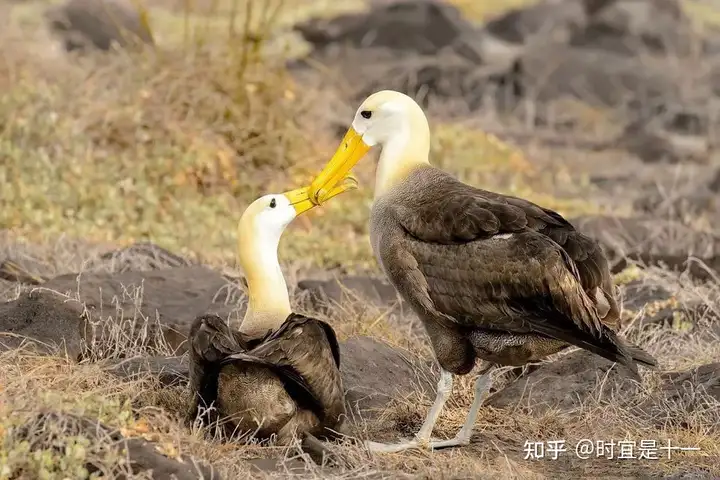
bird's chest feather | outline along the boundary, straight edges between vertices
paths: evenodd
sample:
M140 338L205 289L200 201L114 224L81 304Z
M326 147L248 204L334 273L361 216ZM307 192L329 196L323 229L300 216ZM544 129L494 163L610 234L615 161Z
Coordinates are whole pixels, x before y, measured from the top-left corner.
M397 236L396 231L398 227L391 219L385 210L380 206L374 206L371 212L369 233L371 246L377 262L386 275L391 262L391 259L395 254L397 243L396 238Z

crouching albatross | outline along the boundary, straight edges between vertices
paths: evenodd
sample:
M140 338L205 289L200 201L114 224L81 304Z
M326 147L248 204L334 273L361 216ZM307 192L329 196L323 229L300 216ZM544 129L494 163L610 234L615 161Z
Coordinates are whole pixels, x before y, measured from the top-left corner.
M244 212L238 226L239 261L244 270L248 288L249 304L239 331L232 330L217 315L202 315L193 322L188 337L191 363L190 378L191 403L188 420L193 421L199 414L209 421L221 419L229 432L254 432L257 438L277 437L277 444L287 444L295 434L303 438L333 437L333 430L340 426L345 412L343 387L339 370L339 347L334 331L327 323L292 312L286 283L278 261L277 250L284 229L296 216L316 206L308 197L308 188L303 188L282 194L266 195L253 202ZM353 181L346 182L333 189L328 198L354 187ZM203 413L199 407L207 408L214 403L213 415Z
M620 314L606 258L597 242L575 230L560 214L523 199L482 190L463 183L429 163L430 137L428 121L420 106L411 98L396 91L380 91L367 98L360 106L349 129L333 157L311 184L310 197L319 203L374 145L381 146L370 218L370 237L374 254L389 280L422 321L441 369L436 399L414 440L395 444L367 443L370 450L392 452L414 447L437 448L468 444L477 413L490 389L490 367L494 365L522 366L574 345L623 365L639 380L636 363L656 367L656 360L641 349L622 340L616 333ZM431 442L431 432L452 389L452 375L468 375L478 358L490 362L475 382L475 396L465 422L453 439Z

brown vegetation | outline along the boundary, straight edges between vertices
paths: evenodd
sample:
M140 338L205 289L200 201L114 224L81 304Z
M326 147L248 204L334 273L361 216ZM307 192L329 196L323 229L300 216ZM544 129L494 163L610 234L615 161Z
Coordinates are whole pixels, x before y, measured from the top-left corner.
M471 446L450 451L371 455L349 440L332 447L344 466L322 467L307 461L299 449L229 442L183 426L185 406L183 339L195 308L217 312L234 320L243 314L244 292L234 260L235 226L240 212L256 196L306 182L331 155L339 123L347 122L355 106L347 80L329 74L296 75L286 68L286 60L309 50L289 28L309 16L359 10L363 2L302 1L247 2L158 2L147 7L156 47L137 52L73 56L53 48L41 14L46 5L35 1L12 4L0 42L0 297L0 404L0 478L87 478L93 471L114 478L149 478L148 467L186 479L214 470L224 478L571 478L640 478L686 474L700 478L720 477L720 346L720 289L717 274L704 267L717 259L715 203L703 200L690 204L674 201L678 191L699 192L719 165L712 154L699 163L647 164L626 150L582 146L563 125L530 126L496 111L481 110L468 119L430 102L435 162L473 184L530 198L590 227L597 212L624 218L645 215L640 233L628 233L634 218L615 230L603 223L603 243L618 262L616 281L624 298L627 336L661 361L660 372L643 372L643 386L630 383L610 364L575 349L523 372L503 372L486 407L482 407ZM353 388L351 433L363 439L390 440L416 432L433 398L436 367L418 321L380 285L367 237L367 216L374 165L369 161L357 169L362 187L296 221L284 237L280 252L296 308L331 322L343 344L344 379ZM572 449L579 439L653 441L701 450L660 454L659 460L578 459ZM472 377L460 379L434 434L445 438L458 430L472 399ZM565 113L608 138L618 133L617 112L572 101ZM568 451L555 460L525 460L524 443L565 439ZM482 20L508 6L506 2L456 2L470 17ZM18 347L24 334L49 343L65 340L64 351ZM359 272L363 276L341 288L325 282L333 276ZM150 241L178 254L172 257L141 242ZM689 253L701 258L692 269L683 264ZM77 331L49 320L80 322ZM700 1L690 7L711 19ZM500 142L496 136L516 139L516 147ZM679 258L675 265L646 266Z

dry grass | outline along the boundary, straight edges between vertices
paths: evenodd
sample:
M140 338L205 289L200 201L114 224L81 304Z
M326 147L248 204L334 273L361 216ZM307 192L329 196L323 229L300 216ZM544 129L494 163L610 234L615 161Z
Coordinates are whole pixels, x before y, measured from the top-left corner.
M197 2L187 15L178 14L170 0L153 5L151 16L161 49L150 53L69 60L49 52L37 20L38 4L30 3L14 8L11 26L0 39L0 184L0 227L4 228L0 258L19 256L37 265L37 274L48 276L86 270L90 256L111 246L145 239L220 267L232 268L236 219L244 206L259 194L291 188L309 179L336 147L326 121L334 108L320 90L298 88L283 68L284 59L297 53L286 28L299 17L356 9L360 2L298 1L295 8L253 13L253 22L245 23L241 8L233 30L227 20L231 2ZM720 404L700 392L672 401L661 394L659 373L644 373L645 385L633 399L605 394L602 377L588 387L593 393L576 409L542 411L521 405L514 409L482 408L471 447L437 453L415 452L398 455L369 455L349 443L337 447L350 466L336 477L399 478L402 473L417 478L565 478L571 471L589 477L630 477L705 468L709 475L720 475ZM102 369L105 360L157 352L146 329L127 336L127 329L118 329L95 348L90 360L78 364L60 356L39 356L26 349L0 353L0 478L85 478L88 460L102 466L111 478L124 468L115 443L108 437L91 439L74 431L71 417L60 416L45 430L37 422L37 413L58 412L96 419L126 435L152 439L169 458L188 454L217 466L226 478L270 477L252 468L252 458L286 458L287 469L296 464L297 449L225 444L183 427L184 391L161 386L152 377L124 382ZM565 198L552 194L574 174L558 163L535 168L518 150L465 125L434 123L433 157L454 159L441 165L471 183L530 198L570 216L595 212L587 183L573 183L577 197ZM292 285L295 271L312 266L375 267L367 237L367 211L372 189L364 188L315 211L291 228L280 247ZM655 269L638 275L671 287L680 302L700 301L709 307L693 328L628 333L661 359L664 370L687 369L720 359L719 341L709 333L720 315L717 287L700 286ZM672 441L674 445L699 446L702 450L655 461L578 460L569 452L559 460L525 461L524 442L563 439L570 445L582 438ZM415 323L356 300L337 307L328 317L342 340L358 334L381 337L413 358L429 358L430 351ZM362 422L355 433L375 439L391 439L416 432L431 402L419 393L392 401L377 419ZM455 434L471 402L472 379L460 378L434 433L444 438ZM456 2L482 20L508 2ZM358 176L368 186L374 165L370 161L359 167ZM0 281L2 299L16 298L19 289ZM308 465L307 477L327 478L327 473ZM650 404L652 416L637 415L633 408ZM19 252L16 245L24 240L30 243ZM272 21L272 35L262 26ZM114 312L132 319L133 312Z
M624 478L698 470L708 476L718 475L720 403L699 389L674 399L663 392L659 373L643 371L644 384L634 396L615 390L602 373L576 391L567 391L584 399L573 408L553 409L535 408L534 402L520 397L515 407L481 409L472 446L461 449L433 453L421 452L387 455L370 455L348 441L335 447L347 464L344 470L333 470L329 478L355 478L375 475L379 478L396 478L403 474L416 478L565 478L569 471L592 477ZM22 471L25 478L83 478L87 463L99 465L112 477L127 468L111 435L95 437L76 427L72 415L101 421L110 431L154 441L162 453L171 458L187 456L213 464L227 478L267 478L292 475L328 479L328 472L304 462L297 446L281 447L228 443L219 438L206 438L201 430L188 430L181 422L185 407L185 391L178 387L163 387L152 377L121 381L102 367L115 358L171 352L147 348L147 332L140 330L131 336L122 328L109 332L113 349L96 349L91 358L78 364L60 356L40 356L24 348L0 354L0 431L4 437L0 454L0 479ZM665 287L676 295L679 311L700 301L709 307L699 318L693 318L694 328L635 329L646 312L636 312L626 334L662 361L662 371L683 371L720 359L716 326L720 307L720 290L713 284L696 284L686 278L656 268L634 273L634 278ZM400 322L383 310L353 299L320 317L330 321L342 340L361 334L384 339L416 363L418 375L426 378L429 373L423 362L431 353L412 318ZM676 446L700 447L700 452L674 452L670 459L621 461L596 458L581 461L569 450L557 460L525 460L524 442L564 440L569 449L585 437L596 440L656 440L659 446L669 441ZM359 420L351 432L358 437L389 441L416 432L432 400L419 389L403 398L395 398L375 418ZM443 439L452 436L460 427L472 399L472 377L458 378L452 395L434 433ZM56 260L46 271L81 271L87 263L74 244L53 245L52 256L36 245L32 257ZM259 458L280 459L286 474L261 472L254 466ZM291 290L295 284L296 265L286 264ZM39 426L38 414L50 414L54 421ZM119 318L133 316L134 312L117 312ZM498 387L511 380L499 375ZM567 352L549 361L562 361ZM135 292L140 303L142 292Z
M639 405L647 401L656 401L653 417L660 419L660 423L632 415L622 399L592 396L576 411L535 414L530 410L511 411L484 408L476 425L479 437L472 446L462 450L432 454L420 452L401 455L369 456L349 444L337 448L353 467L342 476L382 472L388 477L401 472L428 478L442 475L446 478L489 478L500 474L504 478L542 478L543 471L552 478L569 467L593 476L611 475L615 477L705 468L709 474L718 475L718 402L707 398L700 392L692 396L693 410L681 403L657 401L657 384L654 376L648 375L645 380L647 387L631 403ZM139 436L157 442L168 457L185 454L211 462L230 478L251 471L247 461L255 457L292 457L298 454L292 449L232 445L203 440L197 432L188 432L177 418L183 405L179 390L161 390L151 381L119 382L95 364L74 365L61 358L39 357L19 350L0 355L2 391L2 429L6 433L4 447L0 456L12 473L21 468L33 478L82 478L72 475L92 457L101 464L112 465L117 461L111 444L91 443L81 435L74 437L59 437L53 449L37 449L30 455L28 444L13 441L16 430L40 412L64 412L95 418L129 436ZM700 447L701 453L677 453L670 459L641 462L614 462L602 459L585 461L569 460L526 462L523 458L523 442L565 439L570 446L582 438L671 441L674 445ZM429 405L428 398L409 398L395 400L377 420L366 427L368 436L390 440L399 435L408 435L417 429ZM460 426L471 399L471 382L460 381L435 432L440 437L451 436ZM652 353L680 353L694 355L694 339L668 335L665 340L653 346ZM43 469L53 475L36 477ZM687 358L689 364L707 358ZM61 468L50 466L62 458ZM316 470L314 476L323 476Z

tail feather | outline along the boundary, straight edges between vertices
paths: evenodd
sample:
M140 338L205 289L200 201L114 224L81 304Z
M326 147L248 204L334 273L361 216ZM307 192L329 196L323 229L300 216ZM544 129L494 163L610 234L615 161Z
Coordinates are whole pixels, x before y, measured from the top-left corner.
M650 355L638 347L624 341L611 329L602 324L599 337L581 330L568 331L560 328L554 328L556 324L547 323L543 324L534 324L538 332L566 342L589 351L608 360L625 366L636 380L640 379L637 363L652 367L657 367L657 361Z
M646 352L641 348L635 345L627 344L623 347L634 361L643 365L647 367L656 368L658 367L658 362L653 356Z
M620 364L627 368L635 379L639 381L641 378L638 371L638 364L652 368L657 368L658 364L657 360L652 356L637 346L629 343L620 338L611 329L604 329L602 341L602 346L595 342L589 342L582 340L573 342L574 344L591 352L599 355L609 360Z

